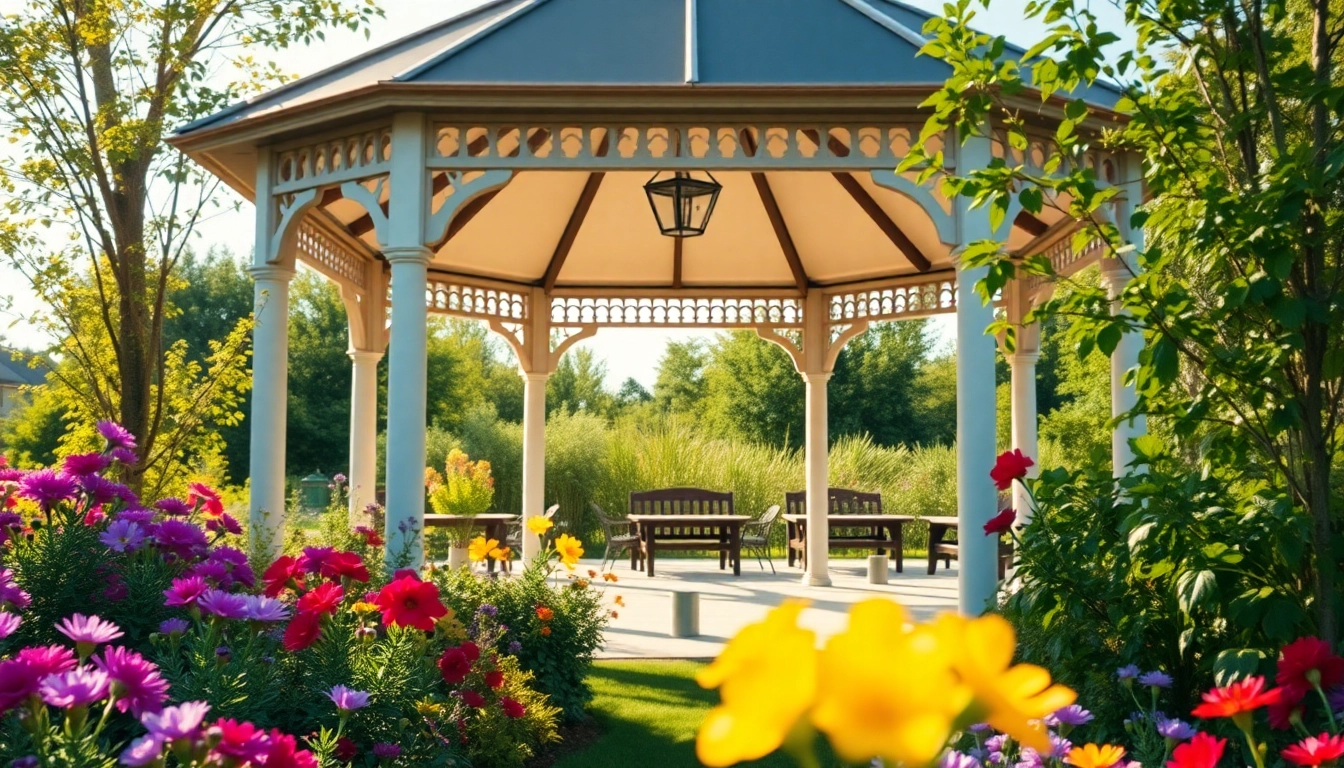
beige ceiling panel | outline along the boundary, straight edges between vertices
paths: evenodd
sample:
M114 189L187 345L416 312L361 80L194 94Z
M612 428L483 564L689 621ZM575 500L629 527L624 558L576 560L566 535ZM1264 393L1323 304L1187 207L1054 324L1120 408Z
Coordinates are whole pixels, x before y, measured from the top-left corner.
M683 258L683 285L720 286L733 285L756 286L790 286L794 284L793 275L775 232L766 213L750 172L716 174L716 179L724 186L705 235L685 240Z
M638 171L606 174L558 279L560 285L604 285L667 286L672 282L673 239L661 235L642 187L650 175Z
M854 177L882 208L890 218L930 262L934 270L953 267L953 260L950 255L950 248L941 242L935 224L923 207L913 199L901 193L876 184L869 173L855 173ZM939 194L935 196L940 203L944 200Z
M518 174L437 253L433 264L457 272L529 282L542 279L587 178L587 172L524 172Z
M829 172L782 172L766 174L810 280L829 283L908 273L914 271L898 250Z

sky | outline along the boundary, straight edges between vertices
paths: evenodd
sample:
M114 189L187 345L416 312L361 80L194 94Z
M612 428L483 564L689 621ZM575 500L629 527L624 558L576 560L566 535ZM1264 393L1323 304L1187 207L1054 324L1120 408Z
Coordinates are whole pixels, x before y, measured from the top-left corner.
M392 41L479 4L476 0L381 0L386 16L373 24L367 40L363 33L329 31L325 41L312 47L291 49L271 56L284 71L301 76L323 69L371 48ZM657 365L667 341L694 338L712 338L714 334L676 329L604 329L595 336L575 346L591 348L597 357L606 360L608 385L614 388L629 377L650 388L656 376ZM0 296L12 297L14 308L0 315L0 339L20 346L41 347L49 343L18 318L36 309L36 301L19 276L0 263ZM223 246L244 257L252 248L253 211L251 205L244 202L236 211L229 208L202 223L198 240L202 252L212 246ZM1004 34L1009 41L1029 45L1042 36L1044 25L1024 19L1025 0L994 0L990 11L981 11L978 26ZM934 317L930 327L940 349L950 346L955 340L954 316L946 315ZM1107 2L1096 10L1103 20L1119 25L1121 13ZM937 13L942 4L931 0L906 0L912 5ZM21 4L21 0L0 0L0 14L11 12ZM756 0L764 5L771 0Z

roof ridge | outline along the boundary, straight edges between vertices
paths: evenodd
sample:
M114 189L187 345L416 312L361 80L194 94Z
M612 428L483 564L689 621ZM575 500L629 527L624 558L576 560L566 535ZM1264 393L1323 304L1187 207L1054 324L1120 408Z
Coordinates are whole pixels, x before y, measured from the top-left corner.
M869 4L866 0L839 0L888 31L892 33L919 49L923 47L928 41L923 35L913 30Z
M493 21L436 53L408 69L394 76L390 82L407 82L460 52L545 3L548 0L523 0L520 4L502 14Z

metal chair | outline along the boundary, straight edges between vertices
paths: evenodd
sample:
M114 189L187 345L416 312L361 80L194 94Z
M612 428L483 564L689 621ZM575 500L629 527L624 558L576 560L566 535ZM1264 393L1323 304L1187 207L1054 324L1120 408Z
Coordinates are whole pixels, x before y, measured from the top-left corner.
M762 559L770 564L772 574L776 573L770 554L770 542L773 529L781 510L780 505L773 505L756 520L744 524L742 528L741 545L751 555L756 557L759 566L764 570L764 563Z
M630 554L632 570L643 570L643 559L639 544L639 538L634 532L632 523L626 519L609 516L596 502L590 504L604 532L605 548L601 569L606 570L609 560L613 566L618 555L627 550Z
M521 515L517 520L509 525L504 544L509 547L516 556L521 556L523 544L523 537L524 525ZM553 520L559 510L560 504L553 504L544 512L543 517L549 520ZM511 573L511 560L505 564L505 570Z

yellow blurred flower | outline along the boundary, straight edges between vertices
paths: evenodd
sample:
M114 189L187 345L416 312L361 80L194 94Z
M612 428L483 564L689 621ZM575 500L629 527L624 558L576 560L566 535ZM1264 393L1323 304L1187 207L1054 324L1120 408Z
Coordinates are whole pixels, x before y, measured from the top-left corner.
M353 604L350 608L352 612L358 615L366 615L379 611L380 609L377 605L367 602L361 600Z
M584 552L581 541L568 534L561 534L555 541L554 545L561 562L568 568L573 569Z
M489 552L489 557L500 562L505 562L511 559L512 555L511 547L504 546L493 549Z
M697 682L704 688L719 688L722 704L711 711L701 726L697 739L697 755L702 763L712 768L760 758L779 748L792 728L811 706L817 685L817 657L814 632L797 627L797 619L807 602L787 599L781 606L771 611L763 621L746 627L732 639L713 663L697 674Z
M614 599L614 603L618 606L624 607L625 603L622 595L616 595Z
M1058 709L1074 702L1076 694L1067 687L1052 683L1050 673L1043 668L1028 664L1011 665L1016 645L1015 631L1002 616L991 615L970 619L953 614L945 614L936 620L936 627L943 645L951 650L952 663L961 680L971 691L975 700L975 719L982 720L1024 744L1046 753L1051 747L1042 718Z
M550 519L543 517L533 517L527 520L527 529L538 536L543 535L553 527L553 523Z
M858 764L879 756L889 763L917 766L932 763L942 751L959 718L971 701L970 691L959 680L952 666L953 648L949 648L930 625L909 626L907 611L891 600L876 599L859 602L851 609L849 627L827 643L819 658L817 701L812 716L813 725L828 736L839 757Z
M478 536L470 542L468 549L469 558L473 562L477 562L485 560L489 555L491 551L497 549L500 545L500 541L493 539L487 539L483 536Z
M602 574L603 581L612 582L617 582L618 578L616 574L610 572L606 572Z
M1065 762L1078 768L1110 768L1120 762L1126 753L1123 747L1112 745L1098 745L1090 743L1080 747L1072 748L1065 758Z

